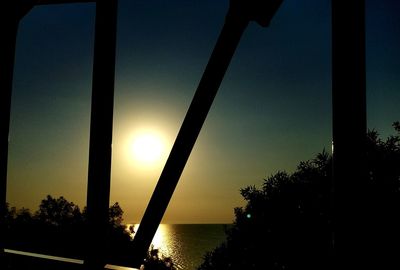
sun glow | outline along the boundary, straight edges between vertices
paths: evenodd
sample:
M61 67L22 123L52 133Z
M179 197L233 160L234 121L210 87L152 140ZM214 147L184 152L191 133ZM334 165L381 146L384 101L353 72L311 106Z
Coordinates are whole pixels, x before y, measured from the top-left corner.
M134 160L142 165L148 165L153 164L159 162L163 158L165 151L165 144L161 136L153 132L145 132L138 134L133 138L129 147L129 151L131 156Z

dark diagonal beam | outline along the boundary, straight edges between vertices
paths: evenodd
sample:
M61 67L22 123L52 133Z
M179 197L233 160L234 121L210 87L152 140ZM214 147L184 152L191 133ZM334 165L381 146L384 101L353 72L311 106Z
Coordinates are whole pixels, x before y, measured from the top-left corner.
M172 149L144 215L134 239L134 254L133 266L139 267L150 245L156 231L160 223L193 147L212 104L227 69L242 35L248 24L252 20L256 21L263 26L267 26L280 5L282 1L280 0L265 1L261 0L231 0L229 10L224 25L194 96Z
M147 251L164 214L170 200L196 140L210 108L221 82L242 34L247 25L248 21L237 21L228 16L219 38L198 87L176 139L171 152L153 193L134 239L135 256L137 256L134 266L139 266Z

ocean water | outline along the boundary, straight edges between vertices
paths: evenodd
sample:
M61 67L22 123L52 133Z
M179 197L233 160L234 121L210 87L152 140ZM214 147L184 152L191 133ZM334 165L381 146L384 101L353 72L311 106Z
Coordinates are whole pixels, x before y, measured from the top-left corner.
M204 255L207 251L211 251L217 246L225 240L225 228L231 225L217 224L161 224L158 229L153 239L152 244L154 248L159 249L164 256L171 257L175 265L178 269L189 270L195 270L202 263ZM60 257L11 249L5 249L5 252L14 255L23 255L23 257L19 257L19 260L25 258L34 257L43 259L52 260L77 264L83 264L84 260ZM132 270L135 268L130 268L111 265L107 265L106 269L123 270ZM137 231L139 225L135 224L134 227L134 231ZM127 224L127 229L133 224Z
M160 224L152 243L154 247L160 250L163 255L171 257L178 269L191 270L195 270L201 263L205 253L212 250L217 246L224 241L225 237L224 228L230 225L218 224ZM138 226L136 223L134 230L137 231Z

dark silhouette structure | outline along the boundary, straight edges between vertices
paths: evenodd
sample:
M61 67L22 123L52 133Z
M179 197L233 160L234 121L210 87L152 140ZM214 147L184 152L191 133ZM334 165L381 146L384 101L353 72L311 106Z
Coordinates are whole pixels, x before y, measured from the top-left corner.
M341 269L345 267L359 269L364 268L361 264L366 255L368 248L372 248L368 243L366 221L367 211L365 203L370 199L366 197L366 171L365 166L366 144L366 83L365 50L365 0L350 1L340 0L332 0L332 104L333 116L332 121L333 139L332 143L333 153L333 220L334 224L333 237L333 256L335 269Z
M332 254L337 268L342 269L344 261L350 261L350 266L356 267L360 257L353 253L364 243L361 228L366 212L361 203L368 199L364 196L362 179L365 174L364 163L366 124L365 77L365 51L364 0L332 0L333 78L332 96L333 100L333 190L334 230L332 236L333 250ZM89 269L99 269L104 267L104 239L107 225L110 185L111 151L116 35L117 0L15 0L2 3L0 20L3 47L0 51L0 112L1 116L0 129L0 210L2 219L6 206L7 162L11 95L16 36L19 22L27 12L36 5L92 2L96 3L95 43L91 116L87 205L87 213L90 226L87 242L90 246L84 262ZM164 169L149 203L134 241L133 266L140 266L172 195L215 96L242 34L249 22L253 20L263 26L267 26L283 0L230 0L231 4L221 33L199 85ZM4 246L0 241L0 258L4 260ZM354 170L354 159L358 162ZM0 234L5 231L1 227Z
M4 35L5 49L1 51L1 73L0 77L1 93L1 137L0 176L1 194L0 201L1 219L5 210L7 174L8 140L12 84L16 38L19 22L27 12L37 5L96 2L95 42L93 73L92 102L90 136L89 163L87 201L87 211L89 227L87 234L88 253L85 262L88 269L99 269L104 268L104 248L108 218L109 194L110 188L111 154L113 107L115 60L116 34L117 8L117 0L19 0L17 1L7 1L2 8L1 24ZM1 243L1 259L5 261L4 246ZM7 265L2 260L1 265ZM6 231L2 228L1 232Z
M396 121L393 125L396 133L385 140L381 140L377 131L368 131L366 135L366 167L369 177L363 180L364 189L369 199L364 206L368 211L367 222L359 230L365 234L358 245L365 245L345 254L342 247L338 251L337 260L333 266L331 253L332 245L331 233L332 229L331 198L332 156L324 150L312 159L300 162L293 173L279 171L264 180L261 187L249 186L241 189L241 194L246 201L246 205L235 209L235 219L233 224L226 232L226 240L211 252L207 253L202 264L197 270L260 269L306 269L310 270L333 269L343 269L350 264L355 265L354 269L365 269L367 265L371 269L398 269L400 264L397 258L400 248L397 244L400 238L400 219L398 218L400 210L400 136L400 124ZM359 160L353 160L352 164L357 165ZM343 261L343 256L350 257L347 261ZM354 175L349 170L348 175ZM358 217L359 213L353 213ZM344 267L340 268L339 263Z
M41 268L42 264L30 266L31 259L20 256L25 255L40 258L40 254L44 254L48 257L40 259L45 263L49 256L58 258L58 260L51 260L57 264L68 262L73 266L65 266L70 268L75 266L80 267L86 266L83 259L87 253L87 249L92 247L84 244L87 233L87 219L88 215L86 206L81 212L79 207L62 196L58 198L47 195L41 202L37 211L32 212L28 209L24 208L18 209L14 207L8 207L5 220L7 234L4 239L10 260L7 269L22 269ZM105 249L104 260L111 264L124 265L122 261L123 257L127 250L131 250L132 242L126 228L122 223L123 217L123 211L117 202L108 208L108 219L106 233L102 232L107 236L101 247Z
M248 1L232 0L226 18L225 23L213 51L184 120L162 173L142 219L141 224L134 239L135 257L133 260L133 265L140 265L140 262L146 253L153 237L160 223L194 145L226 71L242 35L249 22L253 20L263 26L268 26L273 16L281 4L282 0L263 1L259 0Z
M108 213L110 190L113 116L115 60L116 40L117 8L117 0L96 0L95 40L92 89L92 100L90 134L89 157L88 188L87 193L87 207L88 225L90 229L88 233L89 238L87 242L89 246L87 256L84 263L88 265L88 269L100 269L107 263L104 261L105 255L105 244L108 220Z

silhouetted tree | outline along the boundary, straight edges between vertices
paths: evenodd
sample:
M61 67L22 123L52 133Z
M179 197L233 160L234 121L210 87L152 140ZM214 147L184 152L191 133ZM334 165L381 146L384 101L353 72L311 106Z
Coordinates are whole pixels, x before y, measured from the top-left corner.
M5 217L7 232L5 241L8 248L14 248L14 249L68 257L82 257L85 251L85 245L80 244L85 238L85 234L86 206L81 213L79 207L62 196L57 199L48 194L41 202L38 209L33 216L28 208L17 209L6 204L6 210ZM107 243L104 243L109 261L115 264L122 263L130 263L130 256L129 251L132 247L132 243L130 235L134 228L126 229L122 223L123 219L123 211L118 202L115 202L109 209L109 225L107 233ZM151 249L148 254L144 264L146 270L171 270L176 269L170 257L165 257L155 249ZM30 265L25 265L17 269L28 269Z
M400 264L397 259L400 251L398 244L400 241L400 175L400 126L399 122L395 122L393 126L397 133L396 135L391 135L384 141L379 138L379 133L374 130L368 133L367 161L368 167L368 199L366 205L368 212L366 228L371 232L368 236L368 241L373 248L371 254L367 254L371 261L378 267L382 269L399 268Z
M148 253L144 263L143 266L144 270L175 270L177 269L174 264L171 258L172 257L165 257L161 254L160 253L158 249L153 249L155 248L151 247Z
M7 224L9 224L16 218L17 214L17 212L16 207L10 207L8 203L6 203L6 206L5 219L4 219Z
M39 210L35 214L35 218L42 222L57 226L65 225L70 224L76 222L80 222L82 219L82 215L78 206L73 203L67 200L62 196L58 198L54 198L48 194L46 198L42 200L39 206Z
M28 223L32 222L32 214L31 214L29 209L27 208L21 208L16 212L16 216L15 219L17 223Z
M214 250L206 254L199 270L250 269L328 269L331 263L330 256L332 239L331 214L331 195L332 157L324 150L312 160L301 162L294 173L279 172L265 179L261 188L250 186L242 189L241 194L247 203L245 208L235 208L235 220L233 226L226 231L227 238L225 242ZM396 121L393 125L397 134L382 141L376 131L369 131L367 135L367 161L368 177L365 181L366 188L370 199L364 204L369 214L369 223L365 225L370 229L371 234L364 236L369 238L375 254L378 258L384 258L388 261L393 262L399 249L394 247L399 242L400 182L400 123Z
M114 227L118 227L122 225L123 217L123 211L118 202L116 202L116 203L109 207L109 224Z
M23 208L18 210L14 207L10 208L8 204L5 218L8 232L6 240L8 247L18 249L56 255L76 257L82 257L84 250L84 245L79 245L85 238L85 230L90 228L86 227L86 206L82 213L79 207L62 196L57 198L48 195L41 202L37 211L32 215L29 209ZM123 219L123 211L118 202L109 207L109 229L107 233L109 237L108 241L115 245L120 245L125 248L130 244L130 237L122 223Z

